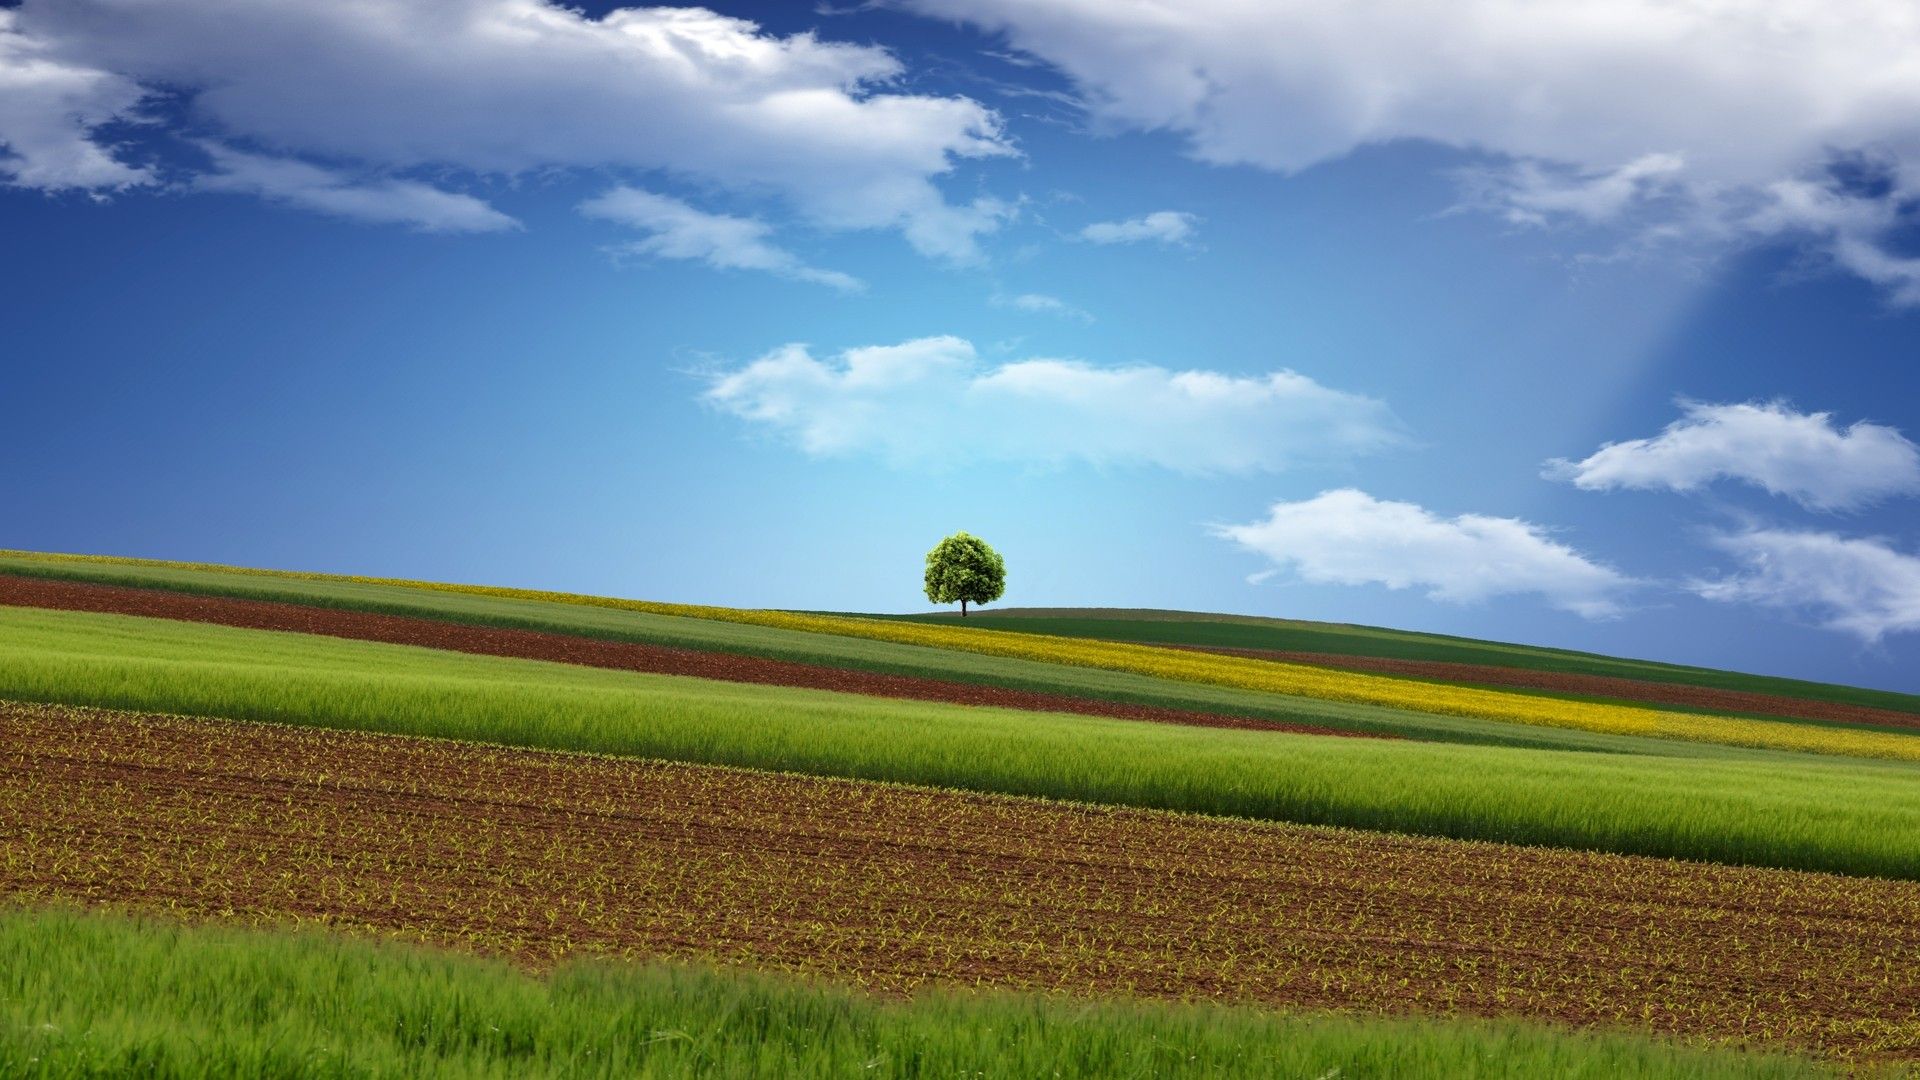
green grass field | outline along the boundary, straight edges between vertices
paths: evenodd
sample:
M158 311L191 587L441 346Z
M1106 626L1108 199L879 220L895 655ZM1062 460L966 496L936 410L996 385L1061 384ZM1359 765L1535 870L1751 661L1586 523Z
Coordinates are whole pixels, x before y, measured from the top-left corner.
M57 560L15 553L0 555L0 572L222 596L293 603L733 653L868 671L916 676L1140 704L1231 714L1439 741L1616 752L1692 755L1696 750L1669 740L1627 738L1572 729L1540 727L1219 687L1129 673L696 618L646 613L560 602L436 592L408 586L279 577L191 568Z
M1601 675L1763 693L1920 713L1920 696L1854 687L1612 657L1595 654L1370 627L1194 613L1100 609L1032 609L1028 612L977 612L968 617L965 625L1030 633L1146 643L1198 645L1279 650L1515 667L1546 671ZM869 616L946 624L958 618L943 614Z
M1168 1005L1007 994L935 993L904 1001L874 999L824 985L739 971L680 966L569 965L540 978L488 960L315 932L184 926L166 921L64 911L0 911L0 1075L23 1078L272 1076L277 1077L1142 1077L1351 1078L1417 1076L1525 1078L1782 1078L1830 1075L1801 1059L1686 1048L1625 1035L1575 1033L1505 1021L1364 1019L1317 1014L1283 1015L1215 1005Z
M637 674L326 638L127 617L0 607L0 697L469 739L486 742L722 764L1308 823L1912 879L1920 874L1920 766L1702 746L1691 756L1649 756L1302 736L888 700L825 692Z

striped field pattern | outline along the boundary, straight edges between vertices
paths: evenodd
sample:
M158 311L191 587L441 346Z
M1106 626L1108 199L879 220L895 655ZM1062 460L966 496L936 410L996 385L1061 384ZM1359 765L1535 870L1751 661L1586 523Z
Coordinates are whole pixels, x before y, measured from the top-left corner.
M1222 687L1533 725L1741 746L1920 762L1920 736L1895 732L1671 711L1435 683L1262 659L1210 654L1138 644L843 616L654 602L534 590L95 556L4 552L46 560L194 569L296 579L399 586L459 594L557 602L845 636L1158 677Z

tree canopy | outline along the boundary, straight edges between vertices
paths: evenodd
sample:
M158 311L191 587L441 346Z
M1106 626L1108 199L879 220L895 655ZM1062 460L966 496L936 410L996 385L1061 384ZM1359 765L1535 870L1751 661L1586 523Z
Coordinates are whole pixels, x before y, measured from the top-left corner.
M925 594L930 601L942 604L959 602L964 617L968 603L985 604L1002 597L1005 587L1005 567L1001 556L982 540L965 532L958 532L943 539L926 557Z

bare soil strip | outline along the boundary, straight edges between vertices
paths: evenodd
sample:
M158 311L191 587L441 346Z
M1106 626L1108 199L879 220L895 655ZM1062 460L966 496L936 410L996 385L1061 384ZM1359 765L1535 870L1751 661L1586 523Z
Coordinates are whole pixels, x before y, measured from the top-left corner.
M1680 705L1720 712L1746 713L1789 718L1920 729L1920 714L1757 692L1729 690L1627 678L1442 661L1424 661L1327 653L1180 644L1162 646L1202 652L1260 658L1347 670L1521 689L1533 689L1658 704Z
M828 975L900 993L933 981L1370 1010L1515 1015L1869 1059L1920 1059L1920 884L1206 818L687 765L622 760L343 732L0 703L0 897L152 907L190 917L315 921L514 957L537 968L565 956L698 957Z
M0 575L0 604L77 611L134 615L266 630L284 631L621 670L845 692L873 696L1036 711L1072 713L1186 725L1355 737L1398 738L1392 734L1349 731L1259 718L1205 713L919 677L876 673L742 655L639 643L615 642L564 634L480 626L427 619L276 602L199 595L138 588Z

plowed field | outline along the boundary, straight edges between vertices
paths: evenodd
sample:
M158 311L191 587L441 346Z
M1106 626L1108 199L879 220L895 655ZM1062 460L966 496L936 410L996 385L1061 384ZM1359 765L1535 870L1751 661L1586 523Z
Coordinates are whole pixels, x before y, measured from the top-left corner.
M729 681L831 690L872 696L1102 716L1198 726L1394 739L1392 734L1346 731L1318 726L1002 688L961 682L869 672L735 654L594 639L562 634L481 626L330 608L44 579L0 575L0 605L131 615L418 646L469 653L568 663L586 666Z
M537 965L571 954L704 956L828 974L897 992L934 980L1380 1010L1520 1015L1716 1039L1803 1047L1838 1056L1920 1059L1920 884L1222 820L692 766L617 760L304 729L0 703L0 894L152 906L192 916L318 920L509 955Z
M1532 689L1650 703L1678 705L1721 712L1748 713L1790 718L1920 729L1920 714L1845 703L1610 676L1440 661L1427 661L1342 654L1178 644L1166 646L1222 655L1245 656L1349 670L1511 688Z

